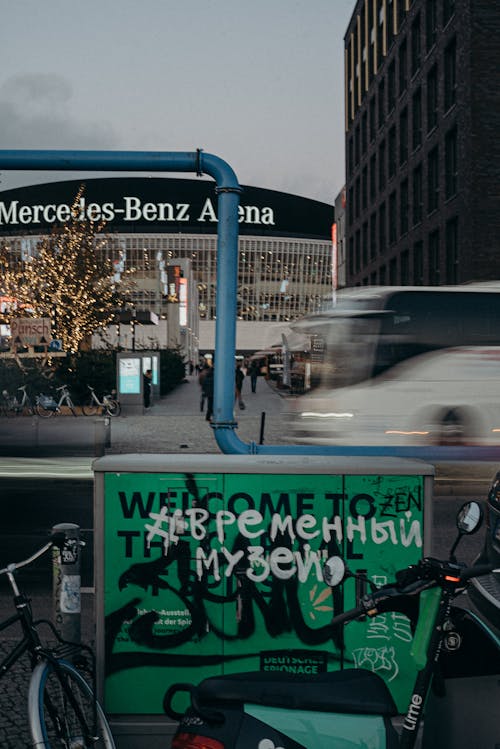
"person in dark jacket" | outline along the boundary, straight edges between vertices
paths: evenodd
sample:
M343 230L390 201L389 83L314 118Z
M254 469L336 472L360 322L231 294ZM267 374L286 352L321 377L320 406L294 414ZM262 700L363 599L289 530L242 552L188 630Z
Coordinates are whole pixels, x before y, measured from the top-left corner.
M152 370L148 369L143 374L143 390L144 408L150 408L151 404L152 380Z
M252 393L256 393L256 388L257 380L259 373L259 366L258 361L254 359L251 362L249 370L250 377L251 383L251 389Z
M213 410L214 386L214 367L212 366L208 368L208 369L203 379L202 384L202 393L206 399L207 403L207 409L205 418L208 422L212 420Z
M201 368L198 376L198 380L200 387L200 411L204 412L203 411L206 398L203 387L203 383L205 378L207 374L211 368L211 365L206 361Z
M242 369L241 363L238 362L236 366L235 373L235 402L238 402L239 407L243 410L245 407L242 397L242 388L243 382L245 375Z

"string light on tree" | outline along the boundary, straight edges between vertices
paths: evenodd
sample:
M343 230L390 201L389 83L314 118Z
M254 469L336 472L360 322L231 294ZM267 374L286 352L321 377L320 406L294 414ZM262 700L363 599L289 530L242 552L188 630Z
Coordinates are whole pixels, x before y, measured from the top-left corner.
M62 340L63 351L75 352L89 347L91 335L96 330L114 321L117 310L127 304L130 284L116 280L112 260L98 252L99 236L105 227L103 223L97 224L89 220L81 220L79 216L79 203L84 191L83 185L76 196L71 209L71 219L63 226L55 228L49 236L41 240L36 251L22 260L13 260L6 246L0 253L0 264L2 268L1 284L3 292L16 298L18 302L18 312L24 315L27 308L34 317L51 317L53 338Z

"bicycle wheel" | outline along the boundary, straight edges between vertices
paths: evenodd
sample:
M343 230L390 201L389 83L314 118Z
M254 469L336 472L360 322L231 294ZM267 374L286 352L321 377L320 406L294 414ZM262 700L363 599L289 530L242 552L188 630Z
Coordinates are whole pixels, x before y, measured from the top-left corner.
M119 402L113 399L108 399L105 406L107 414L110 416L119 416L121 412L121 406Z
M94 397L90 396L86 403L82 405L82 411L84 415L89 416L95 415L99 411L99 407L96 403Z
M56 665L47 661L39 663L34 669L30 683L28 697L28 712L31 734L35 746L47 749L116 749L107 720L101 707L94 697L92 690L80 673L69 663L63 660L58 660Z
M36 412L40 417L45 418L50 418L56 415L56 410L52 408L53 409L47 409L39 402L36 406Z

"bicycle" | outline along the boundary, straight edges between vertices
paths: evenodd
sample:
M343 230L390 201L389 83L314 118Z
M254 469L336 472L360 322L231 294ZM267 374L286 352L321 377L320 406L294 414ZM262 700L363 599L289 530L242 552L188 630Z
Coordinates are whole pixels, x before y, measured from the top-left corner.
M17 389L23 393L20 401L15 395L11 396L6 389L2 393L3 398L2 403L2 414L8 416L15 416L22 415L25 411L30 415L35 415L35 409L30 397L27 392L27 386L23 385Z
M5 575L10 583L16 613L0 623L0 632L19 622L22 632L21 639L0 663L0 678L4 677L14 665L26 652L30 656L31 674L28 692L28 720L33 746L46 749L115 749L115 744L104 712L95 696L95 665L93 652L88 646L64 641L52 623L45 619L34 620L30 599L18 589L16 571L31 564L55 546L59 549L61 554L70 547L65 543L64 533L54 532L50 541L28 558L20 562L10 564L0 570L0 576ZM69 659L78 657L84 664L90 656L90 667L92 675L92 687ZM40 625L47 625L57 642L56 648L47 648L42 642L39 632Z
M36 411L39 416L43 418L50 418L61 412L61 406L66 405L70 410L72 414L76 417L77 413L68 388L65 384L55 389L62 392L61 393L58 403L52 397L41 394L37 397Z
M111 416L119 416L121 412L121 404L111 395L103 395L102 403L99 399L95 392L94 388L87 384L90 393L89 397L85 404L82 405L83 414L89 416L95 415L100 409L103 414Z

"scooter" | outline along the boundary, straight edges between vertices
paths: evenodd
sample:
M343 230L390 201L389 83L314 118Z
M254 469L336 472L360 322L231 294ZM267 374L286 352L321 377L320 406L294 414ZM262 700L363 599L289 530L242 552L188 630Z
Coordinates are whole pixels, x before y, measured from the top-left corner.
M164 708L167 715L180 723L170 746L175 749L412 749L417 746L440 749L498 749L500 745L500 641L484 622L467 609L452 605L452 600L465 592L471 579L499 570L490 564L467 567L456 561L455 550L462 536L476 532L482 523L482 506L475 501L462 505L457 517L458 534L447 561L427 557L397 573L395 581L378 588L368 579L362 581L371 588L360 598L357 607L333 617L332 627L341 627L349 622L391 611L404 613L410 620L414 633L411 652L416 668L416 678L405 716L400 716L390 691L383 679L371 671L358 668L300 677L288 674L250 672L207 678L198 685L173 684L165 695ZM351 577L358 579L362 576L350 572L341 557L332 557L324 564L324 581L333 589ZM173 708L174 697L183 691L189 693L191 705L183 715Z

